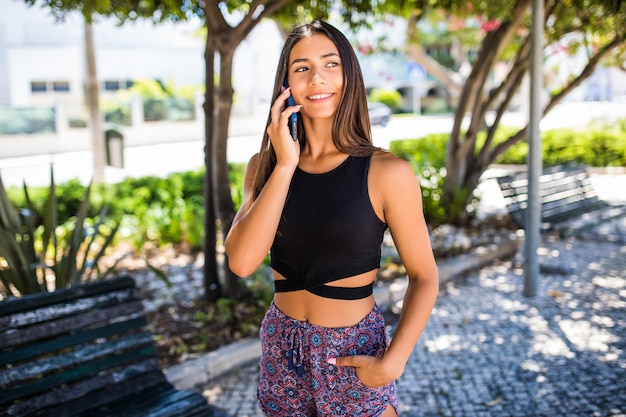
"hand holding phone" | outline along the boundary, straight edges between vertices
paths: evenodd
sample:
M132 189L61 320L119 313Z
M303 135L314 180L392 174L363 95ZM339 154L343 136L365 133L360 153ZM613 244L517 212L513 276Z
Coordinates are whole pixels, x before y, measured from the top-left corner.
M289 127L292 138L295 142L297 139L297 112L296 114L295 112L290 115L289 120ZM289 96L287 99L287 105L290 106L295 106L295 102L291 94L291 92ZM286 77L283 84L286 90L289 86Z

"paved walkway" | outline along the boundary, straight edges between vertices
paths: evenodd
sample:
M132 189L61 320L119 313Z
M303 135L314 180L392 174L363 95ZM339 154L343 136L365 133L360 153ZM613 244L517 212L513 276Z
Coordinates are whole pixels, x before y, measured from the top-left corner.
M577 239L544 241L541 250L542 280L539 295L530 299L521 295L524 278L520 253L515 259L491 265L450 282L442 289L431 319L398 384L402 415L430 417L556 417L626 417L626 217L599 226ZM223 410L225 416L244 417L261 416L255 400L258 367L254 362L199 388L212 404Z

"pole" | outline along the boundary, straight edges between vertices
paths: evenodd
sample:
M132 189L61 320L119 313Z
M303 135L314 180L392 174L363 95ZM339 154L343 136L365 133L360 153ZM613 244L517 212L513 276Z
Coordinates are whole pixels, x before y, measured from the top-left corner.
M99 104L99 92L95 52L95 46L92 23L85 19L84 25L86 68L86 78L87 104L89 112L90 122L91 143L93 163L93 179L94 183L103 183L106 161L106 153L105 140L102 129L101 114Z
M413 112L416 116L420 116L421 114L421 101L420 86L419 81L416 81L414 85L413 92Z
M537 250L540 244L541 204L539 193L539 180L542 170L542 161L540 125L542 110L541 96L542 86L543 35L544 17L544 0L532 0L532 7L531 45L530 98L529 132L528 136L529 148L527 164L528 168L528 206L526 212L525 249L525 274L523 296L532 297L536 295L538 290L540 270Z

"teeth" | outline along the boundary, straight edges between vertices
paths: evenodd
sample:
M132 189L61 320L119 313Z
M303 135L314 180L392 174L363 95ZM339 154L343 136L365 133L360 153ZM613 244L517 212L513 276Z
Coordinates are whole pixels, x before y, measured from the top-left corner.
M315 100L327 98L331 96L333 94L317 94L319 95L314 95L309 97L309 99Z

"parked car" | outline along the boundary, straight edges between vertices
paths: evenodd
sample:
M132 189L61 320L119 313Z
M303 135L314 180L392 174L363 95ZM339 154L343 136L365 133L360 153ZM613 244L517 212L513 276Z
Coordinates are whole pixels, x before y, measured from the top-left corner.
M368 111L371 125L382 125L384 128L388 123L392 114L392 110L386 105L382 103L378 102L368 102Z

